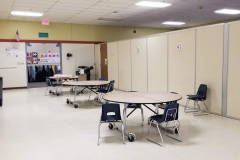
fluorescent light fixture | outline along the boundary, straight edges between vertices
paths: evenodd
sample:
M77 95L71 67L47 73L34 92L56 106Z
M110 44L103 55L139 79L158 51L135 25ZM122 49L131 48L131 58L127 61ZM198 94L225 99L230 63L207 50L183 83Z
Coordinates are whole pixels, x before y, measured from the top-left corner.
M168 21L161 24L170 25L183 25L187 23L182 22L174 22Z
M42 13L28 12L14 11L13 12L12 10L11 15L24 16L35 16L39 17L43 15Z
M224 9L219 10L215 11L215 13L226 14L240 14L240 10Z
M135 5L142 6L155 7L162 8L170 6L172 4L166 3L154 2L146 1L142 1L140 2L135 4Z

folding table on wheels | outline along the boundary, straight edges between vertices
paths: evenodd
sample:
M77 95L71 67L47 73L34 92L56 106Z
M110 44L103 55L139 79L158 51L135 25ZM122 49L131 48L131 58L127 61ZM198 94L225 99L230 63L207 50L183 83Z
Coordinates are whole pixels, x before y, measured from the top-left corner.
M107 102L122 103L124 104L123 117L123 122L124 126L125 136L127 136L129 141L132 142L135 140L136 140L136 135L133 133L127 133L126 130L127 108L128 104L140 104L144 105L147 109L151 110L153 113L158 114L159 106L163 104L164 103L169 103L178 101L183 98L182 97L182 96L178 94L161 92L122 92L118 93L115 93L106 95L102 98ZM147 104L155 105L156 109L155 111L148 107ZM109 128L111 129L113 128L119 131L121 131L119 129L111 124L109 124ZM174 131L175 133L175 129L173 129Z
M48 78L51 79L56 80L56 84L59 85L57 84L61 84L60 80L64 80L62 81L65 82L69 80L78 80L78 76L71 75L67 75L57 74L51 77ZM73 88L71 88L70 91L70 93L73 93Z
M88 89L96 94L98 94L92 89L91 88L93 87L105 85L109 84L109 81L74 81L70 82L64 82L63 85L66 86L72 86L74 89L74 98L73 102L69 99L66 100L67 104L73 104L76 109L77 107L78 109L79 105L80 104L76 103L76 95L78 94L78 90L77 92L78 87L86 87L84 88Z

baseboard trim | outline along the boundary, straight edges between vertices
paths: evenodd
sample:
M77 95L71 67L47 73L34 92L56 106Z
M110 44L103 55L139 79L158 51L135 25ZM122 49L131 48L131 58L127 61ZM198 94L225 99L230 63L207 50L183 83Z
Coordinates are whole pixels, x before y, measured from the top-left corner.
M11 88L3 88L3 90L8 90L21 89L27 89L27 87L13 87Z

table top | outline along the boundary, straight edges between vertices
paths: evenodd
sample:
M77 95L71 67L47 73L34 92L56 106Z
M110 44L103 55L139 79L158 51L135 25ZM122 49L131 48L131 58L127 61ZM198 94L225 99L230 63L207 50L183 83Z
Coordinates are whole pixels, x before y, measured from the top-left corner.
M110 81L74 81L70 82L64 82L63 85L74 86L98 86L105 85L110 83Z
M165 92L121 92L119 93L115 93L106 95L105 94L103 98L104 100L119 103L124 103L129 104L127 103L136 104L156 104L169 102L176 101L182 99L182 96L178 94L169 93Z
M48 78L52 79L77 79L78 77L79 76L67 75L63 75L59 74L61 75L55 75L51 77Z

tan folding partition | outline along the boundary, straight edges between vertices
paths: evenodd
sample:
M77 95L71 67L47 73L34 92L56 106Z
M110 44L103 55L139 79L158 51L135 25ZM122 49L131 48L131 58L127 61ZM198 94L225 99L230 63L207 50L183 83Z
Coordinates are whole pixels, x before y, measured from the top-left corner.
M148 60L148 91L152 91L167 92L167 54L168 50L167 46L168 42L167 43L168 38L166 34L164 35L156 36L147 38L147 42Z
M195 69L195 30L185 30L187 31L182 31L171 33L169 35L169 92L176 92L182 95L182 100L179 101L180 104L185 105L187 99L186 95L190 94L194 94ZM177 49L177 44L178 44L181 43L182 45L182 49ZM190 104L190 106L194 106L192 105Z
M126 91L130 91L132 90L131 81L132 83L131 70L131 44L130 40L127 40L123 41L119 41L118 44L119 63L119 89L122 90Z
M118 89L118 42L112 42L107 44L108 61L108 78L109 82L111 80L115 80L114 88Z
M96 80L100 78L101 76L101 69L100 64L101 66L100 59L101 61L100 54L100 45L95 45L95 67L96 67L95 71L96 73L95 74Z
M146 38L142 38L138 39L135 39L131 40L131 46L132 64L132 90L137 91L147 91L147 51Z
M229 24L229 48L228 75L228 79L227 104L227 115L232 117L239 118L240 118L240 22L238 23L233 23Z
M219 26L206 27L198 29L197 28L196 45L196 92L200 84L206 84L208 88L207 95L207 99L206 103L210 111L216 113L221 114L222 100L222 76L223 70L222 72L223 62L223 45L224 26L222 25L217 25ZM200 101L200 105L203 109L203 105Z

